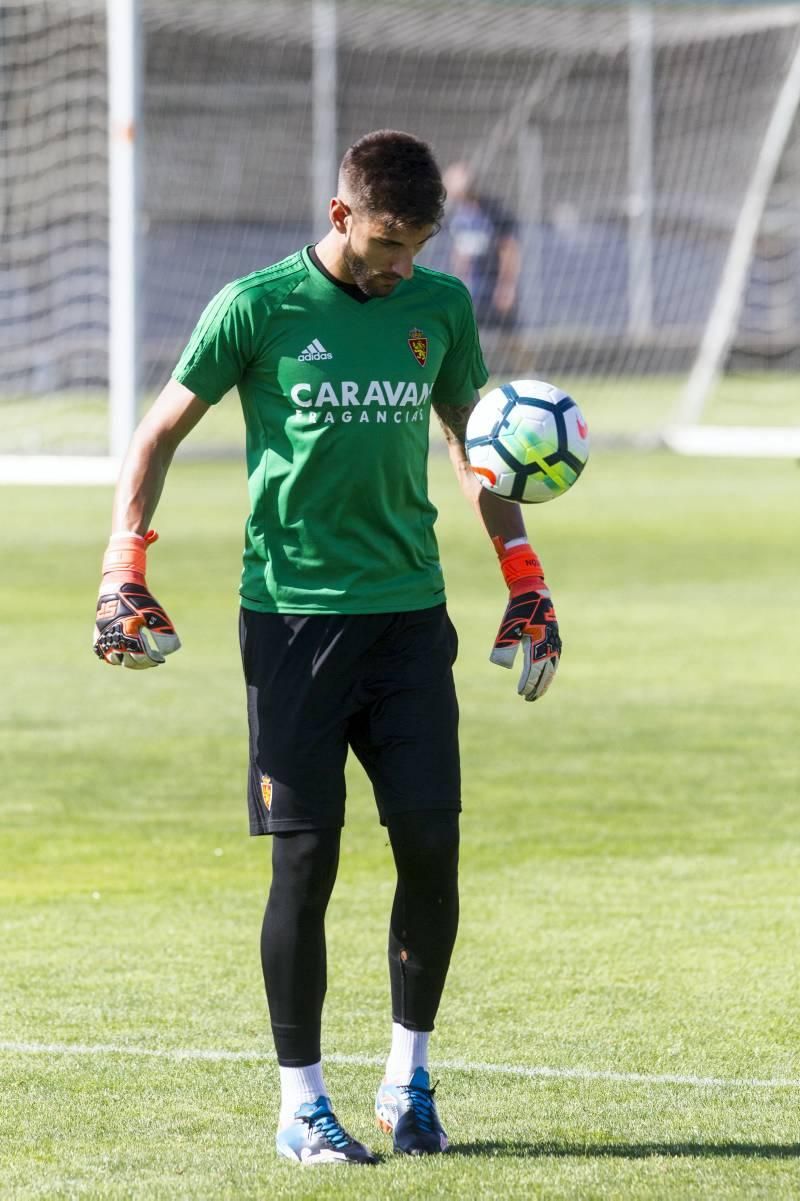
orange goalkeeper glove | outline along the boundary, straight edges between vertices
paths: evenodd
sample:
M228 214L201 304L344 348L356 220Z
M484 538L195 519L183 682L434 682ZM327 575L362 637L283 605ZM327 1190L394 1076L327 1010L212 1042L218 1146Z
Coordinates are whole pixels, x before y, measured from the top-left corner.
M558 666L561 650L557 619L539 559L528 543L520 544L507 548L499 537L492 540L499 557L501 569L509 589L509 600L490 657L491 662L512 669L520 643L523 650L523 666L516 691L528 701L534 701L543 695L552 681Z
M103 573L97 605L94 650L98 657L113 665L122 665L134 669L144 669L163 663L166 655L178 650L181 644L173 626L164 610L147 589L145 574L147 547L159 537L152 529L144 536L131 533L113 533L103 559Z

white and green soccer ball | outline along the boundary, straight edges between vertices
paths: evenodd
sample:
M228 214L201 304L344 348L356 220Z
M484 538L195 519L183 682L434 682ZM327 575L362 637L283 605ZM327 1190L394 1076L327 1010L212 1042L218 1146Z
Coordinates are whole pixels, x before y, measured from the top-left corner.
M576 402L557 387L544 381L523 379L500 385L489 392L479 401L469 418L466 434L466 447L470 465L484 487L507 500L525 503L541 503L561 495L571 487L581 474L589 456L589 437L586 422Z

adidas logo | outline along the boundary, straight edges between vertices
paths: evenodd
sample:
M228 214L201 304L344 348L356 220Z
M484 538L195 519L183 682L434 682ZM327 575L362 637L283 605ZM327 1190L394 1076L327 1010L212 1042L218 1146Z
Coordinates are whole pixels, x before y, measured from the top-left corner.
M318 339L314 339L298 356L298 361L303 362L325 360L331 360L333 357L332 353L326 351L324 347Z

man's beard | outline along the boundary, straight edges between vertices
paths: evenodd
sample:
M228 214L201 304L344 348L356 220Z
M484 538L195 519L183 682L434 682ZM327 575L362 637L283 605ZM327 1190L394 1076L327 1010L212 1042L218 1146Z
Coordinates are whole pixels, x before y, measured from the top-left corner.
M357 287L369 297L382 297L390 294L400 277L395 277L395 282L389 282L388 273L379 273L370 268L365 259L353 251L349 238L343 249L343 260Z

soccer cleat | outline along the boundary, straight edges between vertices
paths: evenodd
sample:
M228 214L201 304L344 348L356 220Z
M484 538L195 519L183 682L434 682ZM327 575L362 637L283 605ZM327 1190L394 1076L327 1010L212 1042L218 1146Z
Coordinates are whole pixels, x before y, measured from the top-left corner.
M294 1120L276 1134L276 1147L279 1154L302 1166L326 1163L375 1164L379 1162L377 1157L362 1144L351 1137L341 1126L331 1109L329 1097L321 1096L314 1102L306 1102L297 1109Z
M393 1133L394 1151L412 1155L438 1154L448 1148L448 1139L439 1119L434 1100L435 1086L431 1089L429 1073L421 1067L416 1067L408 1085L389 1084L384 1082L378 1089L375 1105L377 1124L384 1133Z

